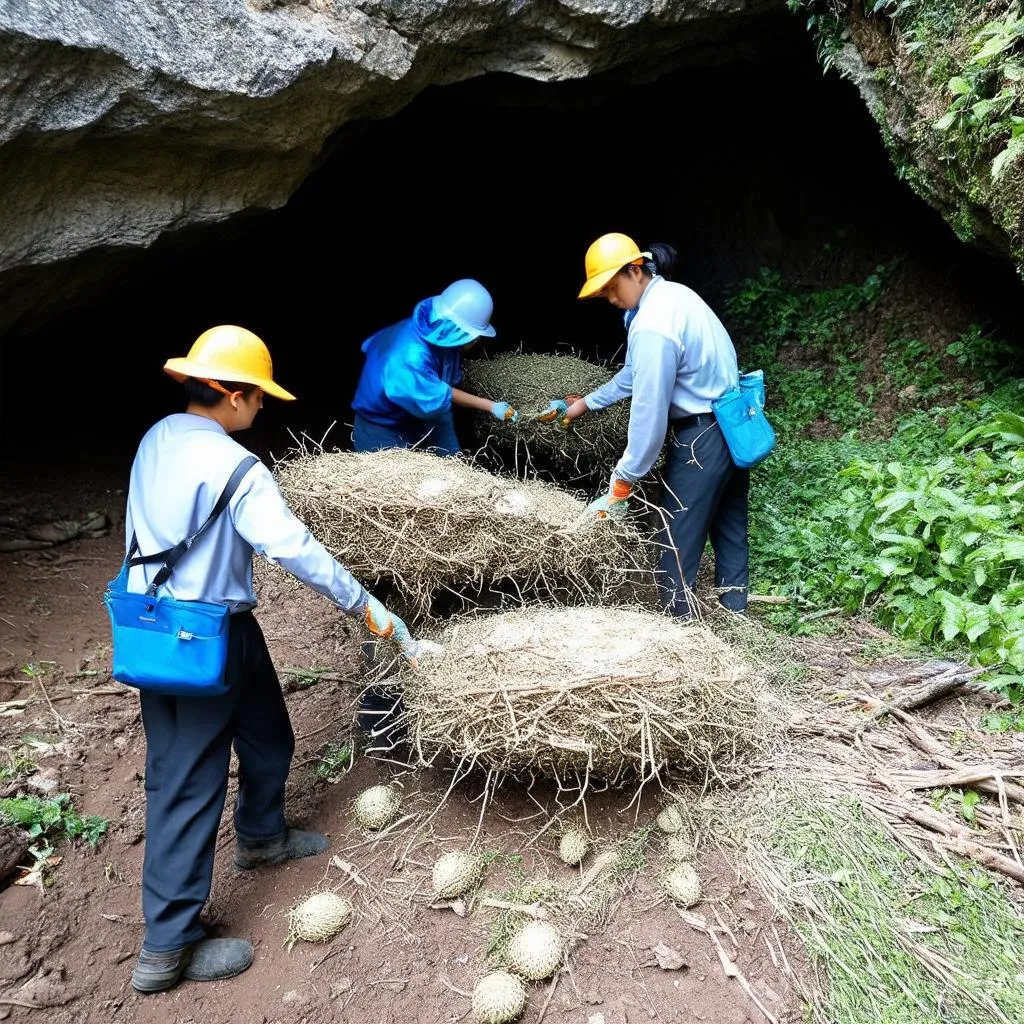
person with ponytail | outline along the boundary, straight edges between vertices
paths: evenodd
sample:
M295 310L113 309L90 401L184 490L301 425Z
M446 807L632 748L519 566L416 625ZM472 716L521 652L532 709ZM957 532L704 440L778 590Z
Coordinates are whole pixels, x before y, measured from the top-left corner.
M715 584L721 605L737 613L746 610L748 583L748 505L749 471L735 466L711 405L738 381L737 355L728 331L710 306L692 289L672 279L678 254L670 244L656 243L643 252L628 235L613 233L601 236L589 248L585 257L586 279L578 298L600 297L623 312L628 341L624 366L610 381L572 404L557 400L549 405L547 415L568 428L575 419L628 398L631 402L626 450L612 470L608 492L587 506L590 514L600 519L625 515L635 486L650 472L667 442L664 476L659 584L664 606L676 616L689 617L696 611L693 589L706 543L709 538L715 555Z

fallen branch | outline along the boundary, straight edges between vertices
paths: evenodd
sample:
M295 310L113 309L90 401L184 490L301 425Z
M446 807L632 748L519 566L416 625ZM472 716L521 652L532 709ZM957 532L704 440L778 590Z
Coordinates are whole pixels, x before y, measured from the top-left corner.
M977 676L990 669L984 668L962 670L958 668L941 673L923 685L909 692L898 696L887 702L881 702L879 706L870 716L866 725L881 718L897 709L905 711L922 707L931 704L964 685Z
M1024 885L1024 869L1017 862L994 851L975 841L971 832L966 828L938 814L924 809L903 806L893 808L898 814L907 820L912 821L937 834L942 838L934 840L947 849L973 860L988 868L1004 874Z

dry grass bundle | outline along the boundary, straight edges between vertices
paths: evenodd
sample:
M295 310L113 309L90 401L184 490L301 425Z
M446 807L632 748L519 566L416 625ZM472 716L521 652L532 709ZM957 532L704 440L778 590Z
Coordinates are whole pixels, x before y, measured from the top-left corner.
M463 365L464 387L473 393L508 402L525 416L520 425L499 424L490 417L477 416L471 421L479 445L492 444L506 462L525 463L542 462L567 480L583 479L595 473L608 475L626 446L630 404L627 399L601 411L585 415L568 432L556 424L540 423L529 419L527 415L544 409L549 401L571 395L584 396L612 378L613 370L571 355L541 355L506 353L487 360L466 360Z
M630 525L604 522L579 525L586 505L559 487L540 481L520 481L496 476L461 458L443 458L416 450L393 449L376 452L302 452L278 464L275 472L282 491L295 513L345 566L368 584L380 578L392 581L406 615L429 615L432 597L443 589L477 588L504 582L517 602L532 594L561 601L598 599L651 583L654 560L652 546Z
M707 779L734 776L748 747L768 733L772 720L760 714L759 681L730 648L702 625L681 623L645 609L584 607L571 608L531 607L485 617L462 617L439 635L446 653L421 660L418 672L403 675L411 741L422 762L430 763L441 753L495 772L537 772L584 791L589 781L599 779L613 785L644 784L676 770Z

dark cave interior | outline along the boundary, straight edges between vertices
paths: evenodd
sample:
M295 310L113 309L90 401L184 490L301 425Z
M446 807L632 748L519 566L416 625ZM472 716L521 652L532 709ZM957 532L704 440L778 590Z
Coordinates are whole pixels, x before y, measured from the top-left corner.
M729 287L763 265L798 274L826 252L836 274L860 275L895 253L906 253L986 299L995 327L1008 327L1024 293L1010 266L960 243L945 223L898 179L874 124L852 84L822 72L800 20L792 18L759 59L684 67L638 85L636 68L554 85L499 74L425 91L393 118L347 125L286 207L172 235L134 257L110 282L35 328L1 338L0 450L8 467L24 457L122 459L125 477L137 439L151 422L182 407L181 389L159 370L166 358L185 354L195 336L214 323L235 322L258 332L271 348L277 380L300 397L294 404L268 401L246 444L278 457L303 433L332 447L348 447L351 399L361 364L360 344L368 334L409 314L415 302L465 275L485 282L495 298L496 337L474 356L516 349L577 352L588 358L612 358L623 343L620 315L605 303L576 300L588 243L607 230L625 231L642 245L668 240L681 252L677 276L720 309Z

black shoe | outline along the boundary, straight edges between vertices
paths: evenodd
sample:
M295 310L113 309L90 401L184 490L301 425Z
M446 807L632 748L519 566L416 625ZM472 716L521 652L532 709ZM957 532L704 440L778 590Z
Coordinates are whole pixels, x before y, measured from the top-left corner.
M253 963L254 951L253 944L246 940L225 938L221 939L204 939L193 945L174 951L152 952L142 948L131 977L131 984L136 991L148 994L167 990L175 985L182 977L197 981L211 981L228 979L245 971Z
M329 839L321 833L288 828L285 835L273 839L257 842L237 840L234 862L237 868L245 870L268 864L274 864L293 859L298 859L317 855L327 850L329 846Z

